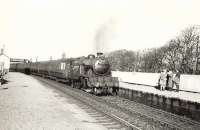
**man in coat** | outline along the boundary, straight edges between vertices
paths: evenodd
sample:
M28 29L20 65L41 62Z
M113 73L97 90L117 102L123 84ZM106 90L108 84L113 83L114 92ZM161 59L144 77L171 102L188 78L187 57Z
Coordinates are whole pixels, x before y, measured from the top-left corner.
M167 86L169 90L172 90L174 85L173 79L174 75L172 71L168 71L167 74Z
M178 92L179 91L180 79L180 71L178 70L176 70L176 73L173 79L173 81L176 87L176 91Z

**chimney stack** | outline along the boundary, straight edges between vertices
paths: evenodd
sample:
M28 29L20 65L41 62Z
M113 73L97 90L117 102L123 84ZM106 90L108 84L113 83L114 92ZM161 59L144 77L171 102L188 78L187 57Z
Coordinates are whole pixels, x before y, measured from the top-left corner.
M101 52L97 52L97 57L101 56L102 55L104 54Z

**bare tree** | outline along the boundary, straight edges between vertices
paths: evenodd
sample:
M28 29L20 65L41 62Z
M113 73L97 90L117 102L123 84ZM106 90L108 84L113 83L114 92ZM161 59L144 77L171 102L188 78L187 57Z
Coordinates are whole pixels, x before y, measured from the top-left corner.
M174 70L178 69L179 70L183 73L195 74L200 73L200 68L198 68L198 63L199 65L198 59L200 59L200 52L199 54L200 49L199 46L200 26L191 26L182 31L176 38L169 40L169 42L163 46L159 48L155 48L143 50L142 52L136 52L124 50L120 50L110 53L108 57L110 58L111 63L114 70L128 71L139 70L145 72L157 72L164 68L171 69L169 70Z
M193 26L189 27L182 31L181 35L179 36L181 41L181 45L183 50L182 51L182 59L181 68L184 73L195 73L192 71L196 71L194 69L194 63L195 65L194 58L195 60L198 55L196 55L196 51L198 46L196 46L200 43L198 42L199 32L199 26Z
M110 62L112 66L111 65L112 69L113 70L129 71L133 71L135 67L136 61L136 56L135 52L131 51L123 50L119 50L117 51L111 52L108 56Z
M168 65L167 65L170 70L173 70L180 69L180 66L182 62L183 56L183 51L182 53L183 47L180 45L181 43L180 39L176 38L177 39L173 39L169 41L168 45L165 46L167 46L166 57L166 58Z

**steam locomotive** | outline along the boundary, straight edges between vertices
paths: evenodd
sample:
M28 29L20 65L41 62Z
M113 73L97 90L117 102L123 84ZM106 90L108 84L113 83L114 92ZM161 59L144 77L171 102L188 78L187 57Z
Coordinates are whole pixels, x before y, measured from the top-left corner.
M11 69L23 72L27 74L32 74L37 75L62 82L68 83L69 84L73 87L79 88L96 95L103 94L111 94L116 95L118 91L119 86L119 82L117 77L112 77L111 75L111 71L110 64L107 58L101 53L97 53L97 56L91 54L86 57L71 58L65 59L54 60L38 62L20 63L11 66Z

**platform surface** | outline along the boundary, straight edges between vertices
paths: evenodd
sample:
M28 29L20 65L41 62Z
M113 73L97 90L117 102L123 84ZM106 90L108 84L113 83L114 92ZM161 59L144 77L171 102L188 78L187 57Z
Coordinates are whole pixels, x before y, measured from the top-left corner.
M120 82L120 87L134 90L141 91L148 93L151 93L165 96L166 97L175 98L179 99L193 102L197 102L200 103L200 93L193 93L189 92L181 91L178 92L165 90L166 91L160 91L160 90L153 87L148 86L140 85L131 84L123 82Z
M140 84L153 86L157 86L159 84L157 84L159 79L160 73L153 73L135 72L128 72L112 71L112 76L117 77L118 77L120 81L124 82ZM200 75L191 75L181 74L180 77L180 90L182 90L194 92L199 92L200 94Z
M48 88L44 86L35 79L33 77L29 76L19 73L10 72L10 73L6 75L6 79L9 80L8 84L4 84L4 85L0 87L0 130L106 130L107 128L100 124L95 123L95 119L91 117L82 109L65 97L61 96L57 92L52 89Z

